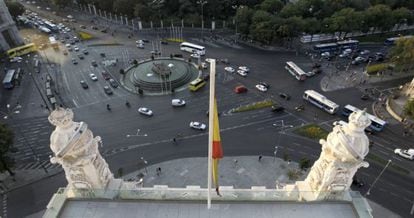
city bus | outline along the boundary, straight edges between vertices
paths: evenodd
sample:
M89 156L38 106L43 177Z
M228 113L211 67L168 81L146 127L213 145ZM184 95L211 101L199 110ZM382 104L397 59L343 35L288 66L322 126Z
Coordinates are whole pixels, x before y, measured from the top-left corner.
M189 86L189 90L192 91L196 91L203 87L205 84L206 86L206 84L205 80L201 79L202 78L198 78L194 80L195 81L190 82Z
M371 121L371 123L370 128L378 132L382 131L385 125L386 125L386 121L383 120L377 117L366 112L366 114ZM350 114L354 112L360 111L362 111L354 106L348 104L348 105L345 106L342 111L342 115L349 117Z
M12 89L14 86L14 76L16 71L13 69L9 69L11 70L7 70L7 72L3 80L3 87L6 89Z
M180 44L180 50L185 51L192 53L196 53L200 55L205 55L205 47L191 43L187 42L184 42Z
M340 41L333 43L328 43L318 44L314 46L314 51L322 53L325 52L333 52L345 49L355 49L358 47L359 43L359 41L357 40L343 40L345 41Z
M49 37L49 39L50 45L54 48L52 49L58 50L59 48L59 46L57 40L56 41L55 37Z
M305 80L307 75L306 73L293 62L291 61L287 61L286 64L285 69L298 80L301 81Z
M323 95L313 90L306 90L304 93L303 98L321 109L331 114L335 114L339 108L339 105L332 101L328 99Z
M45 21L44 23L45 27L54 32L57 32L58 31L58 27L54 24L48 21Z
M12 58L24 55L29 53L34 52L36 51L36 47L34 43L30 43L28 44L11 49L6 52L9 58Z
M394 37L388 38L384 41L384 45L387 46L395 45L396 41L400 39L408 39L414 37L411 35L406 35L408 36Z

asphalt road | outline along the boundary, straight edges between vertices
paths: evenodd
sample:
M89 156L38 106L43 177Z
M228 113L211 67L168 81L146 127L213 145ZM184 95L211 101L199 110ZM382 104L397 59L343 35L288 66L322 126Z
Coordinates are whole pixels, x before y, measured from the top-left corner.
M71 58L77 56L75 51L66 56L61 52L50 50L40 54L60 68L55 75L58 82L60 96L64 104L75 111L75 121L85 121L94 134L102 136L104 145L100 148L113 172L121 168L128 172L144 167L138 160L142 156L151 164L182 157L205 156L207 149L207 133L189 129L189 121L199 121L207 123L208 93L207 87L195 93L186 90L176 93L172 96L138 96L131 94L122 88L115 89L113 96L107 96L103 91L103 86L108 84L99 73L104 70L108 71L114 79L118 79L119 68L127 66L130 59L142 59L150 57L151 43L147 44L145 49L135 48L135 40L141 37L148 37L148 34L131 39L119 38L123 46L90 46L93 42L77 44L81 49L86 48L91 52L76 65L72 64ZM199 41L195 38L197 34L189 34L188 38L196 43L205 45L207 50L206 58L228 58L232 67L246 65L252 70L246 78L225 72L223 64L217 64L217 95L219 111L224 113L220 119L224 152L226 156L251 155L272 155L278 145L277 157L282 157L286 152L295 162L304 156L314 160L320 155L320 146L317 142L299 137L291 133L289 128L284 131L271 125L283 121L285 125L299 126L305 123L316 122L330 130L332 122L344 118L339 115L330 115L303 101L301 96L304 90L311 89L320 91L321 74L302 82L296 81L284 68L284 62L292 60L305 70L311 70L312 60L305 56L298 56L293 52L270 52L243 46L234 47L222 43L209 41L205 43ZM371 190L371 194L367 197L403 216L408 213L412 205L414 185L413 178L387 170ZM9 217L20 217L43 209L56 189L66 184L63 173L8 193ZM25 169L39 168L39 163L49 167L48 160L48 140L52 129L45 116L21 119L15 118L13 127L25 129L26 138L31 139L40 159L38 164L33 164L28 157L33 156L28 150L16 154L21 163L20 167ZM393 149L413 139L398 137L393 130L399 126L388 126L383 132L369 137L375 144L371 152L385 160L389 159L409 170L414 170L411 162L393 156ZM347 89L324 93L327 97L341 105L350 103L361 108L371 108L372 101L362 101L360 88ZM266 109L236 114L227 114L229 110L238 106L269 98L275 100L286 108L286 112L275 114ZM384 166L371 163L370 168L360 170L358 175L367 185L360 189L362 193L366 192ZM161 48L166 57L171 53L179 53L178 44L171 43ZM137 108L142 106L149 107L154 111L154 117L148 117L138 114ZM267 93L260 92L253 87L262 80L272 86ZM186 99L187 105L182 108L173 108L170 104L172 98ZM232 89L239 84L245 85L249 90L246 94L235 94ZM104 67L101 62L105 59L118 59L117 67ZM285 92L293 97L289 102L278 97L278 92ZM83 90L79 83L80 79L88 82L89 90ZM381 88L395 86L393 82L384 82L377 86ZM94 72L99 78L97 82L91 81L87 75ZM301 104L305 104L305 111L297 112L292 109ZM178 134L182 135L178 140L178 144L174 145L171 140ZM325 62L322 68L329 72L330 66ZM91 66L92 59L99 63L97 68ZM125 99L131 103L131 108L125 107ZM106 111L106 103L111 105L112 111ZM99 53L105 53L106 57L102 58ZM28 101L25 96L21 101ZM189 54L183 53L187 59Z

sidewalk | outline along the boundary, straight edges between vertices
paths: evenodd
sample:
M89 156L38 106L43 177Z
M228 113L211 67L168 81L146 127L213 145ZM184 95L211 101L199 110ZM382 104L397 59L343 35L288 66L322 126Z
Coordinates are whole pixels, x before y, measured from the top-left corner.
M298 164L293 162L289 164L285 161L279 158L274 159L274 157L264 156L259 163L258 156L242 156L240 157L226 157L221 160L219 166L219 184L222 186L232 186L235 188L249 189L253 186L264 186L267 188L275 188L277 184L280 187L288 183L293 183L298 180L304 180L308 172L300 171L300 176L292 180L288 177L288 171L296 171L298 168ZM147 166L147 167L138 171L123 176L124 180L134 181L143 176L143 187L151 187L155 185L167 185L170 187L185 187L188 185L195 185L203 187L207 187L207 158L188 158L169 161ZM373 217L400 217L382 206L368 200L369 203L373 210ZM157 168L161 167L161 173L157 176Z

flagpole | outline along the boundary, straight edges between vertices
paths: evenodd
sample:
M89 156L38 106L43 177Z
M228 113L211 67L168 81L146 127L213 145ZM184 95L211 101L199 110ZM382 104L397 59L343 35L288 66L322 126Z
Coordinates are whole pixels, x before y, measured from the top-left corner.
M214 123L213 125L214 115L214 109L215 87L215 79L216 65L216 61L217 60L213 59L210 62L210 80L209 111L209 128L208 149L208 174L207 179L208 177L207 186L208 184L207 191L207 204L209 210L211 207L211 193L212 171L212 153L213 135Z

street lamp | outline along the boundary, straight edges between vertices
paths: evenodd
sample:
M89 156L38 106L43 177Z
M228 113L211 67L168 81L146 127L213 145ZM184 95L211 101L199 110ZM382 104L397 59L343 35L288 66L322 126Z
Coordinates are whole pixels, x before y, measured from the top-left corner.
M204 23L203 16L203 10L204 4L209 3L205 0L199 0L195 3L200 4L201 8L201 20L202 24L201 22L202 26L202 37L201 37L203 40Z
M15 107L14 105L13 109L10 104L6 104L7 112L0 111L0 115L1 113L3 115L3 119L8 119L8 118L12 119L14 117L11 115L15 114L19 114L20 112L20 110L22 107L18 102ZM42 167L46 174L48 174L48 172L44 165L40 163L40 159L37 154L35 150L33 148L28 142L24 134L20 132L20 128L16 128L17 133L23 137L24 142L29 148L32 152L34 156L35 161L39 162L41 167Z
M291 125L286 125L284 124L284 120L279 120L281 121L276 121L281 123L281 125L276 123L272 124L275 127L281 127L281 132L282 134L286 133L283 131L287 128L292 128L295 126ZM283 135L279 135L277 142L277 145L275 146L274 157L274 163L275 161L278 149L280 144L280 140L282 136Z
M387 164L385 166L378 176L376 178L368 190L366 194L366 195L370 195L370 192L371 190L382 175L386 169L390 164L392 161L393 160L388 160Z
M144 164L144 168L147 175L148 173L147 166L148 162L142 157L140 157L141 160Z

